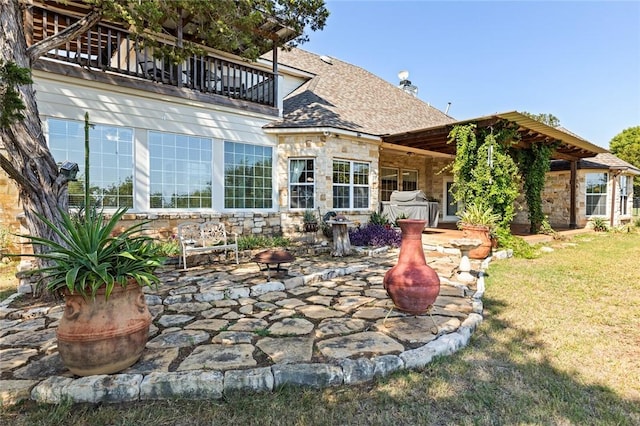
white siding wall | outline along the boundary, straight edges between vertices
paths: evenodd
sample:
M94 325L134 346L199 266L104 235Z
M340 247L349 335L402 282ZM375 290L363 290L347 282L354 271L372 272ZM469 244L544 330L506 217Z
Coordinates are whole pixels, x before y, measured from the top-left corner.
M90 122L99 124L132 127L135 132L135 143L134 150L137 161L134 179L139 183L145 184L148 175L147 138L147 130L168 132L212 138L214 142L214 195L214 211L223 211L223 164L222 159L223 141L228 141L260 145L273 147L273 165L277 164L276 138L263 132L262 127L272 121L275 117L255 113L142 91L38 72L34 76L39 112L47 133L46 118L53 118L83 121L85 113L89 112ZM142 192L137 194L134 211L145 211L148 207L146 194ZM274 194L273 210L277 210L277 198ZM276 179L274 175L274 187Z

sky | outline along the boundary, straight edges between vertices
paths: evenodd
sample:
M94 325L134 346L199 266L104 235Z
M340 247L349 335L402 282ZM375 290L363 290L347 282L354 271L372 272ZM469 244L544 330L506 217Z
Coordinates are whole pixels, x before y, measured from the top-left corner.
M608 149L611 139L626 128L640 126L640 1L430 1L325 0L331 14L323 30L309 33L310 40L299 48L321 55L327 55L365 69L397 86L399 70L409 70L409 80L418 87L418 98L443 111L451 101L448 114L459 121L509 111L554 114L560 121L562 126L595 144Z

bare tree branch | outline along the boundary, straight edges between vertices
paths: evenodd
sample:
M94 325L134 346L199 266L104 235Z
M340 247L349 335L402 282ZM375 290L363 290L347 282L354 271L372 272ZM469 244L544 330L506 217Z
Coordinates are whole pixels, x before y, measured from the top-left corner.
M101 8L95 7L86 15L78 21L61 31L34 44L27 49L27 54L31 63L35 62L40 57L50 50L56 48L61 44L85 32L98 22L99 22L102 17L103 11Z

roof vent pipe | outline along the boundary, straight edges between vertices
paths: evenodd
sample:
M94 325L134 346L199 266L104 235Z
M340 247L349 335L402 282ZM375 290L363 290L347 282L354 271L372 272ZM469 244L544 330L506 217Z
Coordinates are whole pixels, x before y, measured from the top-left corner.
M447 105L445 112L445 115L448 115L448 112L450 108L451 104L451 102L448 102Z

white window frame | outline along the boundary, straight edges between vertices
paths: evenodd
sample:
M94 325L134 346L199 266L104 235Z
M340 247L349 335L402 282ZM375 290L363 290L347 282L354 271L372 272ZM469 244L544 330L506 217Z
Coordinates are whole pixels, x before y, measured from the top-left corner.
M131 127L96 123L89 128L90 157L92 161L90 165L90 187L99 189L97 194L93 189L90 197L107 211L122 207L135 208L136 187L135 170L136 157L135 142L135 129ZM85 149L84 123L77 120L48 117L47 122L47 142L54 158L59 163L70 161L77 163L80 170L77 181L70 182L69 187L70 205L77 208L84 203L84 176L86 176L84 155ZM127 184L126 179L130 180L131 194L123 195L112 195L108 194L109 189L117 190ZM55 133L52 128L53 121L65 125L65 135ZM102 165L108 160L108 156L115 157L115 166L106 168ZM114 205L104 205L104 200L115 197L118 202ZM104 178L110 172L116 174L117 180ZM69 124L78 132L74 134L69 133ZM120 203L124 199L129 199L131 203ZM112 152L107 152L106 148L113 146ZM129 176L124 176L124 182L122 173L130 172ZM73 198L83 200L79 202L72 201ZM123 134L131 138L123 138Z
M342 159L334 159L332 163L332 196L333 208L337 210L351 211L360 210L369 210L371 205L371 163L369 162L358 161ZM336 183L333 178L334 176L334 167L337 162L349 164L349 168L348 183ZM335 192L336 188L344 188L348 188L348 203L349 203L348 207L340 206L336 206L335 200L336 196ZM367 192L367 206L361 207L354 207L355 193L357 188L366 188ZM366 184L356 184L354 178L357 164L366 166L368 171Z
M301 210L314 209L316 208L315 197L315 191L316 187L315 183L316 179L315 164L315 158L310 158L290 158L289 161L288 178L289 208L293 210ZM310 201L301 206L294 207L295 202L293 200L298 197L298 203L303 198L308 201ZM294 170L293 165L300 162L304 162L304 167L299 170ZM305 195L293 195L298 193L297 186L304 191ZM311 167L309 170L309 161L311 163ZM299 174L296 179L295 174Z
M596 216L606 216L607 212L606 211L608 203L607 201L608 197L608 173L604 172L597 172L593 173L586 173L585 178L585 214L587 217ZM590 192L590 177L596 176L600 176L599 180L603 181L599 184L604 186L604 192ZM604 194L604 201L599 200L597 205L594 206L599 210L596 212L589 212L590 205L589 200L590 198L597 197L601 198Z
M149 162L148 203L150 210L209 210L213 208L213 189L212 185L213 169L213 140L210 138L163 131L149 130L147 134L147 142ZM168 171L174 172L173 186L176 206L154 206L152 202L153 193L152 189L155 185L155 178L159 175L161 180L162 192L170 187L170 183L166 176ZM203 202L207 197L189 195L197 193L203 188L209 191L208 202ZM156 137L160 138L161 153L152 153ZM208 175L200 175L199 177L194 174L200 167L209 168ZM211 157L202 160L202 152L206 155L207 151ZM165 138L167 142L173 142L173 146L164 146ZM163 163L159 166L152 163L159 160ZM209 144L208 149L203 149L201 144ZM191 203L196 199L201 201L197 205ZM202 181L209 182L208 189ZM187 158L178 158L185 153ZM181 189L187 191L181 193ZM170 152L173 147L174 153Z
M223 185L223 190L224 194L223 201L224 211L272 211L276 205L274 197L274 163L274 147L270 146L238 141L225 140L223 143L224 156ZM237 200L241 200L248 201L248 204L255 203L256 200L260 199L268 204L268 206L229 206L227 204L227 168L231 163L227 159L227 155L232 155L227 150L227 144L232 144L252 148L259 148L270 151L270 156L263 155L259 158L270 159L270 172L268 176L254 176L253 179L266 179L271 183L270 186L255 186L251 188L257 192L263 191L268 192L268 197L253 197L245 195L244 197L237 196ZM233 152L234 157L242 154L239 152ZM247 156L256 156L255 154L247 153L243 154ZM243 163L238 163L237 166L239 166Z

